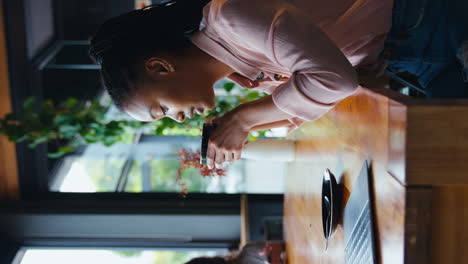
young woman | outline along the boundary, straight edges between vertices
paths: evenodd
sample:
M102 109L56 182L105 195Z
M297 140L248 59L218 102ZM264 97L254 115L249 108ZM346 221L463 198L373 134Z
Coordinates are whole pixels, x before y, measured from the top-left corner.
M299 126L302 122L319 118L344 98L352 94L358 86L357 74L375 76L383 73L389 59L390 68L396 71L409 71L422 79L425 87L429 87L430 81L450 64L462 69L456 55L467 35L465 15L468 7L465 0L395 0L395 7L392 0L330 0L326 1L300 0L177 0L155 5L110 19L98 30L91 43L90 54L102 67L102 73L106 88L118 107L136 119L146 121L167 117L180 121L214 107L213 83L226 76L247 88L257 89L270 93L267 97L244 104L214 121L218 126L210 141L207 158L208 167L220 166L225 161L231 162L239 158L248 132L260 128L284 126Z

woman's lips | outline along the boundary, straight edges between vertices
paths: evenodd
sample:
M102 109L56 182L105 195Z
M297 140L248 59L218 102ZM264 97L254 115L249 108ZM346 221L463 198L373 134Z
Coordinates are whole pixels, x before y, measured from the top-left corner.
M177 116L177 121L180 122L184 122L185 120L186 114L184 112L180 112Z
M190 113L186 113L186 116L189 118L193 118L194 116L194 107L192 107L189 112Z

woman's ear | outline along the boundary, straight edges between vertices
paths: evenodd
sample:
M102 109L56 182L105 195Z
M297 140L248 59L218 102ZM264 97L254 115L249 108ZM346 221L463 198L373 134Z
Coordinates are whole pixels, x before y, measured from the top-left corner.
M172 72L175 72L175 69L173 65L164 59L152 57L146 60L144 65L145 67L145 71L151 74L163 75L167 75Z

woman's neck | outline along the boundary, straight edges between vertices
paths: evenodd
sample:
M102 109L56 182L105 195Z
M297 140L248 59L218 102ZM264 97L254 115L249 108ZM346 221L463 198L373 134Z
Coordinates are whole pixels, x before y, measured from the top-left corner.
M230 66L219 60L206 53L194 45L193 45L189 52L192 53L187 58L193 59L191 63L195 62L197 64L196 67L199 67L198 70L201 70L211 75L214 79L218 80L226 77L235 72Z

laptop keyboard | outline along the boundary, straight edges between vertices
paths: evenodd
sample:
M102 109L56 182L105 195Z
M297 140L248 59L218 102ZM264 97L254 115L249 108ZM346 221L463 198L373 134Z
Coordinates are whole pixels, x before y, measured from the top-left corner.
M350 239L346 245L345 250L346 264L373 264L374 262L373 256L372 235L372 227L370 211L370 205L368 200L365 206L350 236Z

